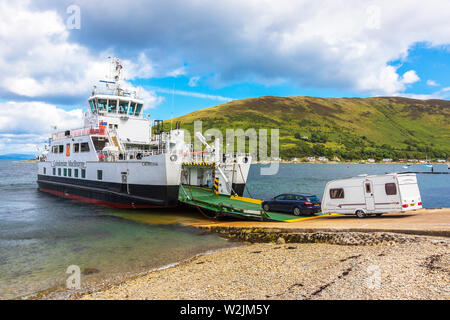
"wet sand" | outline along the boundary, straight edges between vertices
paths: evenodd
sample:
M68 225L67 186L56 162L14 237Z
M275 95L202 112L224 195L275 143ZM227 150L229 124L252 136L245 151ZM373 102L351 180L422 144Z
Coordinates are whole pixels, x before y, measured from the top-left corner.
M388 213L378 217L372 216L360 219L352 215L341 215L327 216L293 222L269 222L247 221L236 221L204 220L185 222L189 225L205 229L211 229L227 227L232 228L263 228L267 230L274 230L278 229L290 232L301 231L306 232L329 231L339 232L350 231L377 232L387 232L404 233L425 235L450 236L450 208L444 208L442 209L424 209L403 213Z

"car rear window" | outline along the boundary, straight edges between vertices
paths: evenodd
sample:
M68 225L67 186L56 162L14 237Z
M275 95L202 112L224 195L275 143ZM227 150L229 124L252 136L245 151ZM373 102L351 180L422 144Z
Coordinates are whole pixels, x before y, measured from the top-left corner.
M320 201L320 199L316 196L311 196L306 199L309 201Z

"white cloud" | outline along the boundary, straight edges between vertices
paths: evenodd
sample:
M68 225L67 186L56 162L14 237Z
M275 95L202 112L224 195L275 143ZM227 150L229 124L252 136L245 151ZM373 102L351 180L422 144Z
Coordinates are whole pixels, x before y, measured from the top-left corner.
M426 80L428 81L426 82L428 86L440 86L440 84L433 80L429 79L430 80Z
M186 75L186 68L184 66L175 69L168 72L167 73L166 75L170 77L177 77L182 75Z
M191 74L216 74L217 84L227 84L251 80L262 83L285 80L294 81L302 87L312 88L352 90L359 93L378 94L392 94L401 92L414 77L402 76L389 63L394 60L407 58L410 47L419 42L424 42L431 46L450 44L450 21L448 17L450 2L446 0L403 0L395 1L387 0L309 1L281 0L277 1L241 0L195 2L175 0L165 2L140 0L130 3L126 6L115 5L113 0L103 0L94 2L80 0L86 22L80 33L79 41L94 47L99 47L116 42L123 46L148 50L159 66L166 61L185 61ZM108 22L114 17L114 25ZM131 24L129 16L134 16Z
M197 98L214 100L228 102L234 99L231 98L218 95L214 95L196 92L187 91L179 90L174 90L156 87L153 87L154 91L160 92L162 93L180 95L184 96L188 96Z
M25 153L36 152L38 147L42 146L53 130L51 126L56 126L61 129L82 127L82 109L77 109L68 111L46 103L40 102L2 102L0 105L0 154L13 153Z
M7 44L0 46L0 94L21 98L30 98L41 100L58 98L62 101L71 97L84 101L88 96L94 83L108 75L108 65L107 57L115 55L113 50L108 48L94 54L85 46L70 40L69 33L62 18L54 11L31 10L29 1L21 1L10 2L6 1L0 3L0 43ZM124 73L125 78L129 80L137 78L148 78L155 75L157 67L142 51L133 59L123 59Z
M450 44L450 21L448 17L450 2L443 0L410 0L390 1L386 0L308 1L282 0L278 1L230 0L225 2L205 1L201 6L194 2L175 0L164 2L141 0L122 6L118 0L77 1L81 9L82 29L70 32L64 28L65 8L74 1L68 0L57 1L37 0L33 2L24 1L2 2L0 9L0 41L9 45L0 47L0 71L3 75L0 81L0 91L31 97L43 97L58 95L81 96L89 91L91 82L104 75L104 58L117 50L125 54L123 63L127 70L127 80L137 77L176 76L192 73L214 75L208 77L218 85L249 81L267 84L290 80L305 88L353 90L358 93L373 94L393 94L402 92L414 79L413 74L400 75L389 61L407 58L409 49L417 42L425 42L432 46Z
M410 70L410 71L405 72L402 77L401 82L404 84L411 84L416 82L420 80L419 76L417 74L414 70Z
M40 134L52 132L52 126L56 126L59 128L78 128L82 126L82 109L76 109L67 111L50 104L39 102L10 102L0 103L0 134Z

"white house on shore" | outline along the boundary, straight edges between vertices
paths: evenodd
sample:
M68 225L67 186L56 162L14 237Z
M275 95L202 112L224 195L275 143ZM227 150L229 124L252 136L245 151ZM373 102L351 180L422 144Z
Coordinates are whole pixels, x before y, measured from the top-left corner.
M375 159L370 158L366 160L368 161L366 162L371 163L375 163Z

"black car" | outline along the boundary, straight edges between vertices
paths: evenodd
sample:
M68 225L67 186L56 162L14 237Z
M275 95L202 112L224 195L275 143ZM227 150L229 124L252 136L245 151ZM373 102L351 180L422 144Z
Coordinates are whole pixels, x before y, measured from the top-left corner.
M262 202L262 207L265 211L284 212L292 213L297 216L309 214L313 214L321 211L321 203L320 199L316 196L311 194L295 193L291 193L289 194L282 194L277 196L270 200L266 200Z

